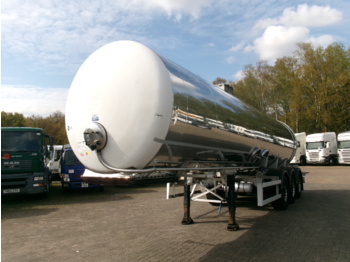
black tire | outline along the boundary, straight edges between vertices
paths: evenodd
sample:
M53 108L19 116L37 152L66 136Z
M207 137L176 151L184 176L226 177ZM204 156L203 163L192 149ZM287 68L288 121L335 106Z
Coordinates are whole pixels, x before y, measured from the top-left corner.
M101 191L101 193L104 192L104 186L100 186L98 189L100 193Z
M69 187L64 187L63 183L62 185L62 189L63 193L68 193L70 191Z
M337 164L337 162L335 158L334 157L330 157L329 161L329 165L332 166Z
M289 189L289 185L288 176L285 174L284 173L280 186L280 190L281 198L273 202L272 204L275 210L286 210L288 207L289 200L289 196L290 194L288 193Z
M296 179L294 174L293 172L290 183L289 182L289 186L290 184L288 192L289 193L288 202L289 204L293 204L295 202L296 196Z
M300 199L302 194L303 187L302 176L300 172L299 173L296 178L296 192L295 197L296 199Z
M49 195L51 187L51 183L49 182L45 184L45 191L39 194L39 197L42 198L47 198Z

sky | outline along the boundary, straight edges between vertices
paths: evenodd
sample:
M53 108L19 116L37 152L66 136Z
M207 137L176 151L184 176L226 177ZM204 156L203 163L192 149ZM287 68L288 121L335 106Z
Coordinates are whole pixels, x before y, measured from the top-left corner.
M346 48L350 48L350 0L314 0L306 1L292 0L122 0L1 0L1 111L21 113L26 116L36 115L47 116L58 110L64 113L67 94L72 81L80 66L90 54L107 43L119 40L131 40L139 42L149 47L159 54L169 59L210 82L220 77L230 81L238 81L245 66L250 64L254 65L260 60L266 60L272 66L276 59L294 54L298 42L310 42L317 46L327 46L334 42L341 42Z

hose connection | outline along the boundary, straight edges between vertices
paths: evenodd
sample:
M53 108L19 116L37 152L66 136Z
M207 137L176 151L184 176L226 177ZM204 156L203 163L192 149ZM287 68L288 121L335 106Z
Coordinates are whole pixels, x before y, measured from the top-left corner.
M93 151L95 150L98 151L102 150L105 146L107 142L107 134L105 129L100 123L94 122L92 122L90 127L86 128L84 132L84 140L86 145Z

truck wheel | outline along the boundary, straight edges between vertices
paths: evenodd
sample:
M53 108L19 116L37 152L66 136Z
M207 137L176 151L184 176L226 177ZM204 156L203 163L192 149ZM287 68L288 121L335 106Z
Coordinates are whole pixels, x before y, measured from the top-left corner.
M286 175L284 175L282 179L282 182L280 186L280 190L281 198L277 200L272 203L275 210L286 210L288 207L289 199L289 195L288 190L289 192L289 187L288 176Z
M45 186L45 192L41 193L40 194L41 197L43 198L47 198L49 195L51 187L51 183L47 183Z
M336 162L334 158L332 156L329 160L329 165L332 166L336 164Z
M64 187L63 183L62 185L62 189L63 193L68 193L69 191L69 187Z

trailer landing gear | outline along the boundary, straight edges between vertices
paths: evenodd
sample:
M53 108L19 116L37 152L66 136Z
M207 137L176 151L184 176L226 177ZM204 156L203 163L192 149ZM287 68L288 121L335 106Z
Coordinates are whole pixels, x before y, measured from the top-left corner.
M236 223L236 203L235 184L235 176L231 175L229 175L228 177L227 175L228 193L227 200L228 204L229 214L229 219L227 229L229 231L236 231L240 228L239 227L238 223Z
M186 225L193 224L194 222L190 216L190 206L191 198L190 185L187 177L185 177L184 184L184 216L182 220L181 224Z
M227 176L227 182L229 190L228 189L227 201L229 212L229 216L227 228L228 231L236 231L240 228L237 222L236 221L236 203L235 182L235 176L231 175ZM181 222L182 225L189 225L194 223L193 219L190 216L190 207L191 197L190 184L187 177L185 177L184 184L184 216Z

